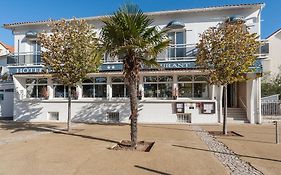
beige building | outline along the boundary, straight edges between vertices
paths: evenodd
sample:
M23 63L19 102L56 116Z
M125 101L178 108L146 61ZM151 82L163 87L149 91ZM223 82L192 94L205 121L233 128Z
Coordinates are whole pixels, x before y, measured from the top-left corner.
M266 59L263 60L262 64L264 73L269 75L274 76L278 74L279 73L279 69L281 65L281 28L280 28L269 36L266 39L267 42L263 47L262 53L267 54ZM267 77L266 75L265 77Z

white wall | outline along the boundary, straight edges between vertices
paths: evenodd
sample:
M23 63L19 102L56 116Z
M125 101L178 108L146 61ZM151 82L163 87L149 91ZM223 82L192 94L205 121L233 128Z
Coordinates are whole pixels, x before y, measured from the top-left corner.
M232 16L237 16L242 17L246 20L246 24L250 27L250 31L256 33L260 36L260 10L252 8L253 9L247 8L242 8L238 9L231 9L223 10L223 9L211 11L205 11L193 13L191 12L172 14L166 14L162 13L161 15L151 15L151 18L154 19L154 23L151 25L156 25L163 29L166 25L173 20L177 20L181 22L185 23L186 37L187 44L193 44L197 43L199 39L199 35L207 29L207 28L212 27ZM31 52L30 42L28 40L25 36L26 32L33 31L39 33L43 31L49 31L49 28L45 25L37 25L39 24L33 25L31 23L29 27L19 27L14 30L14 42L15 52ZM94 25L96 29L95 30L98 35L103 24L99 19L95 18L96 19L86 19L89 23ZM18 49L18 45L20 46Z
M269 47L269 51L268 58L269 59L263 60L263 71L266 73L270 73L270 75L274 76L278 74L279 72L279 68L281 65L281 29L280 31L268 38Z
M6 90L9 89L9 90L14 89L14 88L13 84L0 83L0 94L3 94L4 98L3 100L0 100L0 119L4 117L13 117L13 112L14 100L13 102L14 96L14 92L8 91Z

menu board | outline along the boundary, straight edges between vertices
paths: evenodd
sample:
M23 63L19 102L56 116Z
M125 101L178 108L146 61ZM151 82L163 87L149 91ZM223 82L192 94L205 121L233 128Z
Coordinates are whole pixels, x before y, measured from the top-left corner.
M205 114L214 114L215 112L215 102L202 102L202 113Z
M176 113L184 113L185 109L184 111L184 103L182 102L177 102L175 108L176 106Z

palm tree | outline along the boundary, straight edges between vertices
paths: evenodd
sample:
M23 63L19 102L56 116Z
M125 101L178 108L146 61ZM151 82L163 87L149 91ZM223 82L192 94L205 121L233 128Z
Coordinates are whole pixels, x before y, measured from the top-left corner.
M118 9L113 15L102 19L103 23L105 24L101 32L101 39L103 47L110 56L123 60L123 72L125 80L129 90L131 115L130 114L131 126L131 146L136 149L137 143L137 119L138 115L137 84L141 68L141 65L156 66L158 65L156 58L158 54L165 50L169 43L169 41L166 35L166 30L161 30L156 26L152 26L153 20L151 19L141 11L137 5L131 4L125 4Z

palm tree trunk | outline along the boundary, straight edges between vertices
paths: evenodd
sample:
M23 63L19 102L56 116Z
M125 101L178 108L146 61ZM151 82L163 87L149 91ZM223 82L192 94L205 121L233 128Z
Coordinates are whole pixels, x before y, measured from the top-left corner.
M68 114L67 127L67 131L70 132L71 130L71 86L68 86Z
M224 90L224 107L223 122L223 134L226 135L227 135L227 126L226 128L227 120L227 85L225 85L223 86Z
M131 116L130 115L131 123L131 146L132 148L136 148L137 146L137 122L138 112L137 89L137 83L135 78L129 78L129 88L130 98Z

